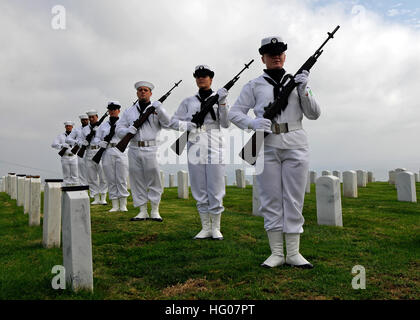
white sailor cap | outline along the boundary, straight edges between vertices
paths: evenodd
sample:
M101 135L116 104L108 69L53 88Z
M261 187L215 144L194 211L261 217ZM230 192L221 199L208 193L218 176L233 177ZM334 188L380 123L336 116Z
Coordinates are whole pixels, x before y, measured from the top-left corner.
M98 115L98 112L95 110L93 109L88 111L85 113L89 116Z
M119 109L121 108L121 104L117 101L115 100L113 101L109 101L107 105L107 108L111 110Z
M74 122L72 121L65 121L64 124L66 126L74 126Z
M261 47L259 48L259 52L262 56L265 53L272 53L270 54L276 53L280 54L287 50L287 45L281 37L277 36L272 36L264 38L261 41Z
M80 120L84 119L88 119L88 118L87 114L81 114L80 116L79 114L79 119L82 119Z
M214 76L214 72L211 67L210 67L207 65L201 64L203 65L197 65L193 74L194 77L197 77L198 75L207 76L207 75L211 77L209 78L213 78Z
M154 85L152 83L145 81L139 81L135 83L134 86L136 90L140 87L142 86L145 87L149 88L152 91L154 89Z

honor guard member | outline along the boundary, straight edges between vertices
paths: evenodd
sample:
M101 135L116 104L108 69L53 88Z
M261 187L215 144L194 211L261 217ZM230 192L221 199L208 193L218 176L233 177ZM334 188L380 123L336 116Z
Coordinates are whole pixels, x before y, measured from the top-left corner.
M53 142L51 146L53 148L60 150L63 148L67 148L66 152L61 158L62 169L63 177L63 185L65 186L78 185L79 181L78 180L78 167L77 163L78 161L76 155L71 153L72 144L66 143L66 139L72 131L74 124L73 120L64 122L65 128L65 132L58 135Z
M320 116L320 108L307 84L309 72L304 71L293 79L299 86L289 95L287 108L272 121L263 117L264 108L278 96L286 72L283 66L285 61L287 45L280 37L275 36L262 39L259 51L262 61L266 67L262 75L246 84L229 113L229 120L242 129L250 129L271 133L264 139L264 165L262 173L256 176L261 204L260 211L264 218L264 226L267 233L272 254L261 266L268 267L274 267L284 264L305 268L313 267L299 252L300 235L303 231L304 219L302 213L308 170L309 156L307 136L302 127L302 119L304 114L308 119L315 120ZM284 260L283 245L283 233L285 239L287 256ZM251 118L247 114L252 108L256 118Z
M193 74L197 85L199 89L196 95L188 97L182 101L171 120L171 128L178 130L183 129L190 131L187 147L188 153L188 167L189 171L192 195L197 202L196 204L201 221L202 229L193 239L203 239L210 238L219 240L223 240L223 236L220 230L221 215L224 210L223 201L225 194L225 184L224 180L225 168L223 153L224 143L220 128L228 128L230 124L228 117L228 107L226 98L228 93L227 89L221 88L216 92L219 96L218 103L214 105L210 112L206 115L203 126L197 129L195 123L191 122L193 115L201 110L202 104L212 95L217 94L211 88L212 80L214 76L214 72L208 65L197 65ZM198 160L195 151L199 149L201 153Z
M101 124L98 129L95 137L99 140L98 144L100 148L106 148L102 156L102 165L108 186L109 198L112 202L112 208L109 212L121 211L124 212L128 211L127 208L127 198L130 194L127 190L128 164L127 150L123 153L115 147L120 140L115 133L116 127L119 120L119 115L121 106L118 101L112 101L108 103L109 120Z
M78 115L81 122L81 126L73 130L72 131L67 137L65 142L70 145L74 145L73 146L77 145L81 146L83 141L82 138L82 129L89 124L88 116L86 114ZM78 164L78 173L79 181L80 185L88 185L87 178L87 171L84 157L82 158L79 157L77 160Z
M168 127L170 118L159 101L150 102L154 86L152 83L145 81L138 81L134 86L137 91L137 95L138 99L135 104L125 110L117 124L116 133L120 139L129 133L135 134L131 140L128 147L129 177L134 207L140 207L140 213L130 221L137 221L149 219L147 208L147 202L150 201L151 205L151 210L150 219L161 222L162 219L159 213L159 205L163 188L160 178L160 173L157 158L157 138L162 127ZM146 110L152 106L156 108L155 112L149 116L146 122L138 129L133 126L133 122L139 118Z
M86 151L84 156L87 172L87 178L90 191L90 196L94 198L93 205L98 204L106 205L107 182L106 181L101 162L98 164L92 160L93 157L99 149L99 141L96 137L97 126L93 126L98 120L98 112L95 110L91 110L86 112L90 124L82 129L82 145L86 145ZM92 129L95 133L95 136L91 139L90 143L85 139L90 133Z

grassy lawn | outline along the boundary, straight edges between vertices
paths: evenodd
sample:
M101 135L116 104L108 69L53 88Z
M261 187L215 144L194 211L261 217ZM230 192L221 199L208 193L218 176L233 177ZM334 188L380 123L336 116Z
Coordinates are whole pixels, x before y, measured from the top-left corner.
M4 193L0 193L0 299L247 299L420 299L420 204L396 202L396 188L387 183L377 182L359 189L359 199L342 198L343 216L343 228L316 225L315 184L305 200L304 215L306 220L301 241L301 253L316 267L311 270L302 270L284 266L273 269L266 269L258 266L269 256L270 252L262 218L252 216L252 187L241 189L228 186L225 204L226 210L222 217L221 228L225 241L191 240L201 227L193 198L187 200L177 199L177 188L166 188L162 200L160 211L164 223L149 221L130 223L129 219L137 214L138 209L134 209L129 197L129 213L107 213L111 206L91 206L94 283L94 293L74 293L70 290L55 290L51 288L52 266L62 264L62 249L43 249L42 244L42 227L28 227L28 218L20 207ZM366 268L366 290L352 290L352 267L360 264ZM417 196L420 202L420 184L417 183Z

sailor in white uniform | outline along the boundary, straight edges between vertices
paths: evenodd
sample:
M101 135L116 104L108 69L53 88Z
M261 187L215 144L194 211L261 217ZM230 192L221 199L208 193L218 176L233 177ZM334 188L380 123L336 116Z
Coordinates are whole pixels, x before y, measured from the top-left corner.
M149 219L149 215L147 211L147 204L149 200L151 204L150 219L155 221L162 222L163 220L159 212L159 206L163 189L161 182L159 165L157 160L158 142L159 134L162 128L168 127L170 118L159 101L151 102L152 91L155 87L152 83L145 81L138 81L134 86L137 91L137 95L138 99L135 104L125 110L117 124L116 131L118 138L122 139L126 134L130 133L135 134L128 145L129 178L133 200L134 207L140 207L140 211L138 215L130 220L133 221L140 221ZM138 129L133 126L133 122L138 119L140 115L146 112L152 106L156 108L154 113L150 115L145 123Z
M212 80L214 76L214 72L208 65L197 65L193 74L199 89L196 95L184 99L171 119L171 128L176 130L185 129L190 132L187 146L188 154L188 166L190 178L192 195L197 202L196 204L202 225L202 229L193 239L205 239L210 238L219 240L223 240L223 236L220 230L221 215L224 210L223 201L225 194L225 184L224 180L225 170L225 166L223 154L224 142L220 128L228 128L230 124L228 117L228 111L229 109L226 98L229 92L226 89L222 88L215 92L211 89ZM218 102L213 105L213 109L207 114L204 121L204 125L200 128L196 128L196 124L191 122L193 115L200 111L202 105L211 96L217 93L219 96Z
M71 150L73 146L72 144L66 143L66 139L72 131L74 124L73 120L64 122L65 128L65 132L58 135L53 142L51 147L60 150L63 148L67 148L65 154L61 157L61 161L63 177L63 186L71 186L78 185L79 181L78 180L78 170L77 159L76 155L72 154Z
M95 138L98 127L93 125L98 121L98 112L95 110L91 110L86 112L88 116L90 124L82 129L82 145L86 145L86 151L84 156L87 170L87 175L90 193L90 196L94 198L94 200L91 204L95 205L97 204L106 205L107 184L105 176L103 170L101 161L99 164L91 160L99 149L99 140ZM91 139L90 143L85 139L90 133L92 129L95 133L95 136Z
M82 129L89 124L88 116L86 114L78 115L81 122L81 126L73 130L72 131L67 137L65 141L68 144L74 146L78 145L80 148L82 141ZM87 171L84 157L82 158L78 157L77 161L78 165L78 173L79 181L80 185L88 185L87 178Z
M127 150L123 153L115 147L120 140L115 133L116 127L119 120L119 115L121 106L118 101L110 101L107 106L109 114L109 120L102 123L98 129L95 138L98 142L99 148L106 148L101 158L103 170L107 181L109 196L109 198L112 202L112 208L108 212L114 212L118 211L127 212L127 198L130 194L127 190L128 166L128 161Z
M281 83L287 73L283 68L286 56L287 45L278 35L262 39L259 51L263 62L267 66L263 74L257 78L248 82L243 88L238 98L229 113L229 120L242 129L251 129L271 133L264 139L264 167L262 173L256 176L261 204L259 209L264 218L264 226L267 233L272 254L261 266L268 267L274 267L285 264L308 269L313 267L299 252L300 235L303 231L304 219L302 213L309 162L309 155L307 137L306 133L302 126L303 115L310 120L316 120L320 115L320 108L313 96L312 92L307 83L309 72L304 71L293 79L299 86L289 95L287 108L272 121L263 117L264 108L275 99L281 90ZM287 256L284 260L283 245L283 233L285 239ZM256 117L255 120L247 115L252 108Z

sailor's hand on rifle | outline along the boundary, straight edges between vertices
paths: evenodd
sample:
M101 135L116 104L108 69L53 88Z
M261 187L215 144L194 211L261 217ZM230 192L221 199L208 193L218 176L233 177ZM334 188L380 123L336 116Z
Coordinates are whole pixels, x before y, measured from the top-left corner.
M159 113L160 111L160 110L162 103L159 101L154 101L151 106L154 107L156 112Z
M308 81L309 71L304 70L293 78L296 83L298 83L298 90L301 92L303 92L306 88Z
M219 88L221 89L218 89L217 93L219 97L219 100L218 98L219 105L226 105L226 98L228 94L228 90L224 88Z
M271 133L271 122L269 119L263 118L254 118L250 123L249 128L254 130L255 131L260 130Z
M83 146L88 146L89 144L90 143L86 140L85 139L82 143Z
M100 141L99 143L99 147L102 148L107 148L108 144L108 142L104 141Z
M133 125L128 128L128 132L135 135L136 134L138 129Z

